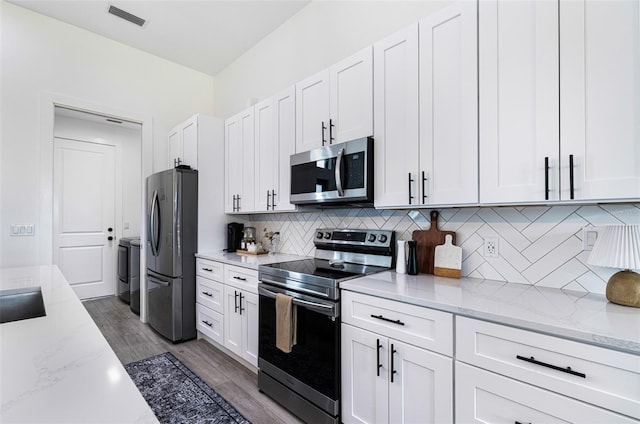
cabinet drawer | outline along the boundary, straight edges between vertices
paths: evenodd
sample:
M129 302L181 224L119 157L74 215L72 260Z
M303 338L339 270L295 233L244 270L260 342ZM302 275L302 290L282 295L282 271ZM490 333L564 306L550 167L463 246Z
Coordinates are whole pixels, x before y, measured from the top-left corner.
M343 322L390 337L449 356L453 355L453 318L452 314L418 306L348 291L342 291L342 316Z
M537 386L640 419L640 356L630 354L506 326L463 317L456 317L456 358L461 361Z
M455 386L456 406L456 421L463 423L489 423L502 424L525 423L591 423L595 424L610 423L638 423L633 419L554 393L458 362L456 362L456 382Z
M258 273L257 271L241 267L225 265L224 271L225 273L225 284L246 290L257 295L258 277Z
M196 280L196 286L197 290L196 297L196 302L218 313L223 313L223 284L218 282L212 281L197 275Z
M224 316L220 313L214 311L200 304L196 304L196 329L214 341L222 345L224 341L223 335L224 323Z
M196 258L196 275L208 278L212 280L221 282L223 278L223 264L221 263L208 260L200 258Z

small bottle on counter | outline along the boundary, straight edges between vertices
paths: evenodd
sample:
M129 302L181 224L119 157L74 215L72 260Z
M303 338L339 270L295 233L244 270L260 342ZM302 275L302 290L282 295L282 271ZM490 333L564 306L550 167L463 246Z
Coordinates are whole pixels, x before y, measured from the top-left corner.
M396 272L400 274L404 274L407 272L406 263L406 240L398 240L397 243L396 271Z
M414 239L409 241L407 241L408 247L408 256L407 273L410 275L418 275L417 250L417 243Z

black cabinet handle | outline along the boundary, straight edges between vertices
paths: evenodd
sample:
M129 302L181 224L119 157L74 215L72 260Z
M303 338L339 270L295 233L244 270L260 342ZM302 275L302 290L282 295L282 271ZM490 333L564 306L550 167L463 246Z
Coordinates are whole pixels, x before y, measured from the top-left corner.
M240 211L241 207L240 206L240 202L241 198L239 194L236 196L237 202L237 204L236 211Z
M212 268L207 268L203 267L202 270L209 272L212 272L213 271Z
M321 124L322 143L322 146L324 146L326 142L325 137L325 133L326 127L324 121L322 121Z
M569 171L570 177L569 175L570 181L570 199L573 200L574 198L574 155L569 155Z
M380 362L380 350L382 347L382 345L380 343L380 339L377 339L377 376L380 376L380 369L382 366L382 364Z
M545 157L545 162L544 160L545 166L545 200L549 200L549 157Z
M269 210L270 206L270 204L271 194L269 190L267 190L267 208L266 206L267 211Z
M272 210L275 210L276 205L275 203L275 199L276 195L275 190L271 190L271 200L272 204L271 206Z
M532 424L531 422L525 423L521 422L516 420L514 423L515 424Z
M202 291L202 294L207 295L205 296L213 297L213 294L205 291Z
M234 279L242 281L247 281L247 279L243 277L235 276L233 276Z
M394 375L398 372L395 370L394 363L394 354L398 352L394 349L394 344L391 344L391 348L390 361L391 362L390 367L390 382L393 383L394 381Z
M329 122L329 143L332 144L335 139L333 136L333 130L334 124L332 123L332 119L330 119Z
M237 313L239 308L238 303L238 298L239 294L238 292L234 290L234 312L236 312Z
M213 324L205 320L202 320L203 323L210 327L214 326L213 325Z
M422 171L422 203L425 204L426 202L426 198L428 197L426 194L425 187L425 183L427 180L426 176L424 171Z
M241 291L239 294L239 302L240 306L239 309L239 313L241 316L245 308L243 306L243 299L244 297Z
M528 358L517 354L516 358L523 361L560 371L573 375L583 378L586 378L586 374L574 371L569 367L562 367L535 360L536 359L532 356Z
M234 213L236 210L236 195L233 195L233 201L232 206L233 204L232 209Z
M412 199L415 197L412 195L411 188L411 184L414 180L411 177L411 173L408 173L408 185L409 201L409 205L413 204L412 203Z
M406 324L399 320L394 320L387 318L382 315L375 315L371 314L370 316L373 318L379 319L384 321L392 323L403 326Z

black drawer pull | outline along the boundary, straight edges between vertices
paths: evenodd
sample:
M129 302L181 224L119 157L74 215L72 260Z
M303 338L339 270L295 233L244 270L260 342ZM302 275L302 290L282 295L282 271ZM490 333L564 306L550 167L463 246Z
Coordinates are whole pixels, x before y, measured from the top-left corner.
M525 423L519 421L515 421L514 424L531 424L531 422Z
M204 268L203 266L202 270L209 272L211 272L214 270L211 268Z
M385 321L399 325L405 326L404 325L406 324L398 320L393 320L385 317L381 315L375 315L371 314L370 316L373 318L379 319Z
M203 323L210 327L214 326L213 325L213 324L205 320L202 320Z
M380 374L380 369L382 366L382 364L380 362L380 350L382 347L382 345L380 343L380 339L377 339L377 375L379 378Z
M233 278L241 281L247 281L247 279L243 277L235 276L233 276Z
M564 372L573 375L583 378L586 378L586 374L575 371L570 368L572 367L562 367L550 364L535 360L533 356L528 358L518 355L516 357L517 359L556 370Z
M207 295L205 296L213 297L213 294L205 291L202 291L202 294Z

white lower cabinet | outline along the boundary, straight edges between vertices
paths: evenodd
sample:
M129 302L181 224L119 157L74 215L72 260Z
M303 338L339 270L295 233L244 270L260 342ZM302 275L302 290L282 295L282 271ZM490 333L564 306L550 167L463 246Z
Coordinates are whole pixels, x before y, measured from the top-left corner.
M595 424L610 423L638 423L637 420L582 402L555 393L456 361L456 421L462 423L494 423L498 424L529 423L591 423Z
M406 337L416 341L416 330L422 330L426 321L406 319L417 315L414 310L407 314L399 312L394 315L394 311L406 311L402 303L343 291L343 324L341 328L342 390L342 423L444 423L453 422L453 385L452 358L400 340ZM443 312L439 320L433 321L431 328L447 327L452 334L452 316ZM368 316L374 316L374 322L368 323L360 318L365 308ZM428 315L431 310L419 307ZM435 336L435 344L440 343Z
M225 265L224 304L225 321L224 328L224 346L228 349L254 366L257 366L258 348L258 302L257 287L258 277L256 271Z

